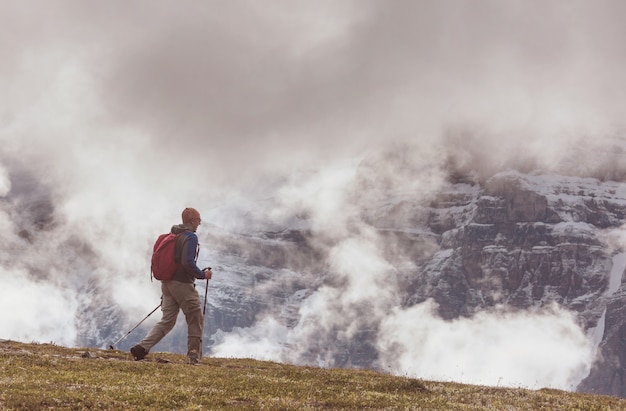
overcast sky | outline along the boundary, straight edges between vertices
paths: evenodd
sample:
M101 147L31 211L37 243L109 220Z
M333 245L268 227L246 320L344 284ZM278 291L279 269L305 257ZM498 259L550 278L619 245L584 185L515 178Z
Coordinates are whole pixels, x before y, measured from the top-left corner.
M388 141L439 142L448 128L460 125L480 129L499 155L503 142L529 140L527 150L552 151L555 144L580 133L602 134L625 125L621 110L626 99L624 1L415 1L179 1L175 6L165 1L47 1L34 6L20 1L0 1L0 82L3 92L0 109L2 139L29 151L44 140L56 140L55 146L84 144L116 157L118 149L137 152L136 162L149 164L159 153L176 160L196 161L194 175L201 180L232 184L234 171L238 177L260 167L290 166L367 153Z
M112 297L139 319L158 297L158 290L145 297L144 277L130 278L129 272L146 272L146 253L154 236L178 221L182 207L195 206L216 225L229 225L224 215L210 213L225 202L245 209L247 204L274 195L290 197L277 201L289 208L290 201L316 199L320 228L330 229L346 221L342 183L351 181L350 167L387 149L403 151L405 163L390 170L401 175L410 164L403 181L437 184L437 171L451 153L462 159L503 167L512 159L529 158L545 169L560 163L571 145L606 150L624 130L626 99L626 2L619 0L456 0L325 0L131 1L52 0L36 2L0 0L0 198L8 198L0 204L0 275L5 277L0 308L9 313L26 289L36 305L31 312L48 311L45 325L32 318L4 317L2 327L10 338L51 339L71 345L75 331L69 320L80 305L80 295L67 278L67 267L72 267L72 280L94 280L111 287ZM37 243L25 250L23 235L34 223L24 204L34 199L50 199L52 219L58 224L50 234L33 239ZM59 256L60 250L78 234L96 256ZM85 273L93 259L110 264ZM559 314L557 319L571 325L569 317ZM312 173L302 182L293 176ZM122 242L129 252L119 256Z

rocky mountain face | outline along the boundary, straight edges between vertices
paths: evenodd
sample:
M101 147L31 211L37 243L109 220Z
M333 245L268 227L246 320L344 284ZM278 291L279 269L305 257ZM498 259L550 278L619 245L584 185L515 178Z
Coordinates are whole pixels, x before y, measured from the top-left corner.
M408 308L432 298L438 305L438 314L445 319L470 317L480 311L503 305L514 311L556 303L576 313L581 324L598 346L597 360L590 373L577 388L581 391L626 396L626 352L622 346L626 330L626 290L622 284L626 263L625 251L612 245L610 235L626 222L626 184L595 179L550 175L530 175L506 170L482 182L452 182L425 203L422 197L408 193L392 197L383 204L373 204L360 216L384 238L386 259L396 266L401 293L399 303ZM209 347L215 342L214 338L239 327L251 327L262 316L270 314L289 328L298 325L302 301L321 287L340 281L328 267L326 251L307 228L287 228L283 231L238 235L214 231L205 241L214 245L212 258L219 262L214 288L209 299L211 315L206 332ZM330 354L332 366L375 367L377 356L374 341L376 324L371 322L351 334L351 338L341 337L341 330L329 328L325 337L334 341L334 348ZM313 363L323 349L319 347L307 350L301 360Z
M579 323L597 347L596 359L587 377L577 386L578 391L626 396L626 288L623 283L626 264L623 228L626 223L626 183L577 177L504 171L485 179L465 177L452 179L435 192L401 191L367 202L353 218L360 222L356 227L347 223L347 231L355 231L354 238L372 229L387 266L386 278L373 278L395 284L390 293L381 281L381 293L388 292L388 304L408 308L432 299L437 305L437 314L445 321L468 317L501 306L520 311L557 304L576 314ZM351 281L329 262L339 240L316 234L306 214L292 216L289 223L277 228L234 233L214 228L202 232L200 239L206 250L204 257L216 273L209 286L204 343L209 355L229 334L257 326L269 317L283 330L299 330L301 338L280 338L268 349L291 353L272 356L292 362L337 367L378 368L380 355L375 342L381 320L372 315L378 300L375 296L340 305L333 302ZM76 274L71 284L79 284L81 299L75 319L78 345L105 347L128 330L122 325L124 312L103 284ZM181 318L174 331L159 344L158 350L179 352L185 345L186 326ZM84 244L67 242L62 246L78 258L82 268L98 262L93 251L85 253ZM158 312L117 346L125 350L139 341L158 317ZM324 308L331 318L311 316L311 297L323 293L331 297ZM16 242L31 238L22 233ZM26 258L36 268L38 259ZM204 294L203 284L198 281L199 293Z
M468 318L497 307L522 311L557 304L573 313L597 349L595 362L577 390L626 397L626 288L623 283L626 266L626 185L622 174L604 180L563 175L517 172L510 169L479 178L469 174L456 174L432 190L379 190L387 186L386 177L361 181L350 201L358 204L341 227L349 241L317 230L306 210L283 219L283 223L270 228L251 224L246 231L231 232L212 227L199 233L205 251L203 264L212 265L215 275L209 286L204 342L207 352L229 343L227 337L247 329L257 330L253 342L274 338L268 349L277 352L270 358L299 363L340 367L380 368L376 339L382 320L373 313L387 313L395 307L410 308L431 300L436 303L437 315L445 320ZM109 271L96 271L103 262L96 245L85 241L80 232L64 232L61 222L55 220L52 200L33 178L15 178L12 190L0 200L0 210L19 230L5 230L0 261L2 270L39 286L29 290L34 294L47 285L60 292L49 302L67 302L55 325L77 330L75 338L69 336L77 345L106 347L121 336L142 317L129 319L108 283ZM350 241L368 237L373 248L360 247L375 256L381 275L373 276L366 266L357 264L363 252L352 261L356 276L350 277L337 261L337 249L350 256ZM158 350L180 351L185 345L185 324L181 319L173 332L159 344ZM118 345L125 350L139 341L158 317L158 313ZM372 287L355 292L361 271L365 282L377 283L373 294ZM199 293L204 294L203 284L198 281ZM372 183L376 193L367 195ZM297 329L296 336L284 334ZM54 260L41 256L62 256ZM338 301L347 293L346 303Z

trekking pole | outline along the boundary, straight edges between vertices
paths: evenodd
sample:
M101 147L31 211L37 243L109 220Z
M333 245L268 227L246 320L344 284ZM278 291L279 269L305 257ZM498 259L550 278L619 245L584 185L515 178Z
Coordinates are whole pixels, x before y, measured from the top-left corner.
M123 336L114 343L108 346L110 347L107 347L111 350L115 349L114 347L120 342L124 339L142 323L160 307L161 307L162 303L160 303L156 308L152 310L149 314L138 323Z
M203 314L203 325L205 320L206 306L207 302L208 290L209 278L206 278L205 293L204 301ZM203 354L203 345L202 338L203 340L203 336L202 334L200 341L200 347L199 358L202 358ZM203 270L204 272L205 270L205 277L206 275L206 270L210 271L212 267L208 267Z
M203 317L204 317L206 310L206 305L207 301L208 291L209 278L206 279L205 293L204 304L203 313ZM203 270L211 270L211 267L208 267Z
M209 280L207 277L206 281L205 292L204 304L203 313L203 318L204 316L206 311L206 307L208 292L208 288Z

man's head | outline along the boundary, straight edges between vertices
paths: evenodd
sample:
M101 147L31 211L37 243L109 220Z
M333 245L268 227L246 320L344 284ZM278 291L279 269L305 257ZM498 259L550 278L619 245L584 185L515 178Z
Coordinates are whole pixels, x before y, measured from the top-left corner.
M182 213L182 223L193 228L193 231L196 231L197 227L201 224L201 220L200 213L196 209L192 208L185 208Z

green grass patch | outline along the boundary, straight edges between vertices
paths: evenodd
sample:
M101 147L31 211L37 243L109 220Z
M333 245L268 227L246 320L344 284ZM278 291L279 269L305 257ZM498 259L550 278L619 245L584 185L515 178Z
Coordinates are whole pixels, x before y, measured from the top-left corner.
M29 410L61 409L76 410L90 409L109 410L129 409L138 410L295 410L527 410L626 410L626 400L608 396L576 394L557 390L534 390L488 387L429 381L394 376L372 371L304 367L246 359L204 358L199 366L188 366L183 355L163 353L150 353L148 361L134 362L128 353L114 350L72 349L49 344L27 344L9 341L0 341L0 409Z

